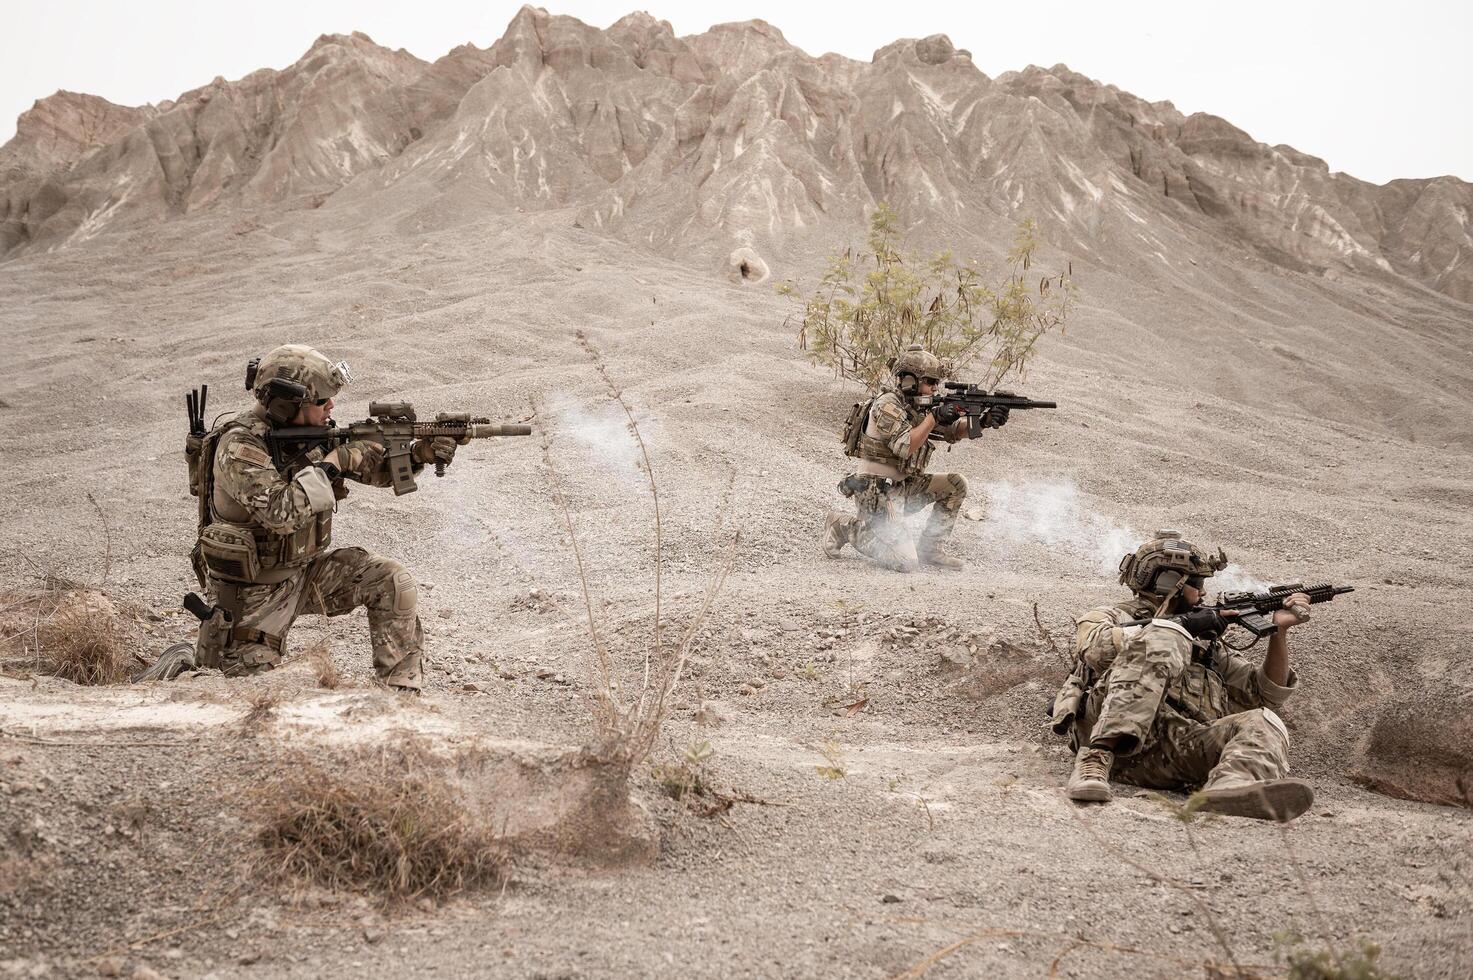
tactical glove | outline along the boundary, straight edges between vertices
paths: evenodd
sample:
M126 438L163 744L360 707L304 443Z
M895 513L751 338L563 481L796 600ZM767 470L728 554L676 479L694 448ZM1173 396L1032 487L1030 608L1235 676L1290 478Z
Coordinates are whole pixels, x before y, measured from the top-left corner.
M930 411L938 428L944 428L952 425L961 417L961 413L953 406L945 403L940 403Z
M381 444L365 440L355 440L341 445L326 456L323 461L335 465L340 472L362 476L370 474L377 470L385 457L385 449Z
M994 406L985 411L982 423L983 428L1000 428L1008 421L1010 410L1007 406Z
M441 436L428 440L416 440L411 449L411 455L414 460L427 465L432 464L438 464L449 465L453 460L457 446L457 441L450 437Z
M1198 607L1176 617L1181 626L1191 635L1196 638L1220 636L1226 630L1227 622L1216 609L1205 607Z

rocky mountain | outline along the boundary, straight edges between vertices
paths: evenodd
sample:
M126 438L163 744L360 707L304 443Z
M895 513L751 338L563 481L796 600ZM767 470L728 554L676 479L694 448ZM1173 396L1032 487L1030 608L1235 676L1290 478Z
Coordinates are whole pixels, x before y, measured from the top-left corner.
M1473 301L1473 185L1452 177L1394 181L1382 187L1355 179L1287 146L1268 147L1220 118L1149 102L1057 66L988 77L943 35L893 42L865 63L833 55L812 58L762 21L720 25L700 35L677 38L669 24L636 12L604 30L525 6L491 48L459 47L432 64L379 46L362 34L322 36L294 66L211 83L153 107L127 108L65 92L38 101L0 154L0 254L61 247L122 223L168 219L215 207L364 206L380 213L571 209L581 226L670 254L719 263L738 245L777 257L806 254L855 229L877 201L888 200L915 226L997 242L1020 216L1033 216L1051 242L1102 264L1172 276L1203 254L1245 253L1297 272L1410 280L1466 302Z

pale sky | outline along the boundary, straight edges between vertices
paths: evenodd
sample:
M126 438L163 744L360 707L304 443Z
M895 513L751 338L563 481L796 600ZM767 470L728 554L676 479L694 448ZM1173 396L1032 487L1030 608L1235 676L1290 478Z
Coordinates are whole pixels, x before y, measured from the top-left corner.
M1135 2L949 3L915 0L881 3L744 0L722 3L657 0L569 0L547 8L604 28L639 4L683 34L699 33L715 23L756 17L776 25L792 43L815 56L831 50L863 61L894 38L946 33L987 75L1057 63L1150 100L1169 99L1183 112L1211 111L1268 144L1285 143L1326 160L1330 167L1373 182L1450 174L1473 181L1473 4L1429 0L1312 2L1241 0L1237 3L1140 0ZM433 61L461 42L486 47L499 38L521 4L496 0L260 0L225 4L183 0L18 0L8 5L0 45L0 143L14 135L14 119L37 99L60 89L92 93L129 106L170 99L219 75L233 80L261 67L283 68L299 58L319 34L363 31L377 42Z

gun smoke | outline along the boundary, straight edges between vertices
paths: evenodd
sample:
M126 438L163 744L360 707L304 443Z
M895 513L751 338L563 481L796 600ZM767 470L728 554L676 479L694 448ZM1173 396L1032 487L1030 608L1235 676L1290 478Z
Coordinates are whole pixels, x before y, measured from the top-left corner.
M983 487L986 502L982 507L982 537L992 553L1005 554L1025 547L1040 547L1100 574L1114 577L1124 554L1134 551L1147 536L1118 522L1086 503L1073 481L1044 482L1036 481L1021 482L997 481ZM1232 564L1212 578L1210 591L1263 590L1270 586L1236 564Z
M549 406L551 413L557 420L557 434L571 436L593 464L602 470L642 484L646 481L641 450L630 429L628 417L617 403L608 403L591 410L570 401ZM641 437L652 446L660 435L659 420L635 410Z

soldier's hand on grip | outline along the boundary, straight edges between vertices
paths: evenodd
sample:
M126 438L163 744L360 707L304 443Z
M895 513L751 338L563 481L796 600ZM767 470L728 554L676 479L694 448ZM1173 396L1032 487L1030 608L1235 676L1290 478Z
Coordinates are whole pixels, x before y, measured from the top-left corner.
M416 440L411 449L411 456L417 461L427 465L432 464L449 465L453 460L457 446L457 439L445 436L441 436L426 440Z
M1227 621L1216 609L1200 607L1188 611L1177 617L1179 623L1191 636L1199 638L1220 636L1227 628Z
M381 444L365 440L354 440L341 445L326 456L325 460L332 463L340 472L365 475L376 471L385 457L385 449Z
M985 412L982 422L983 428L999 428L1006 424L1009 417L1010 409L1006 406L994 406Z
M1308 621L1311 617L1309 595L1298 591L1285 598L1283 609L1275 611L1273 615L1274 625L1283 628L1294 626Z
M953 406L942 402L931 409L931 413L934 418L937 427L947 427L956 423L961 416L960 412Z

